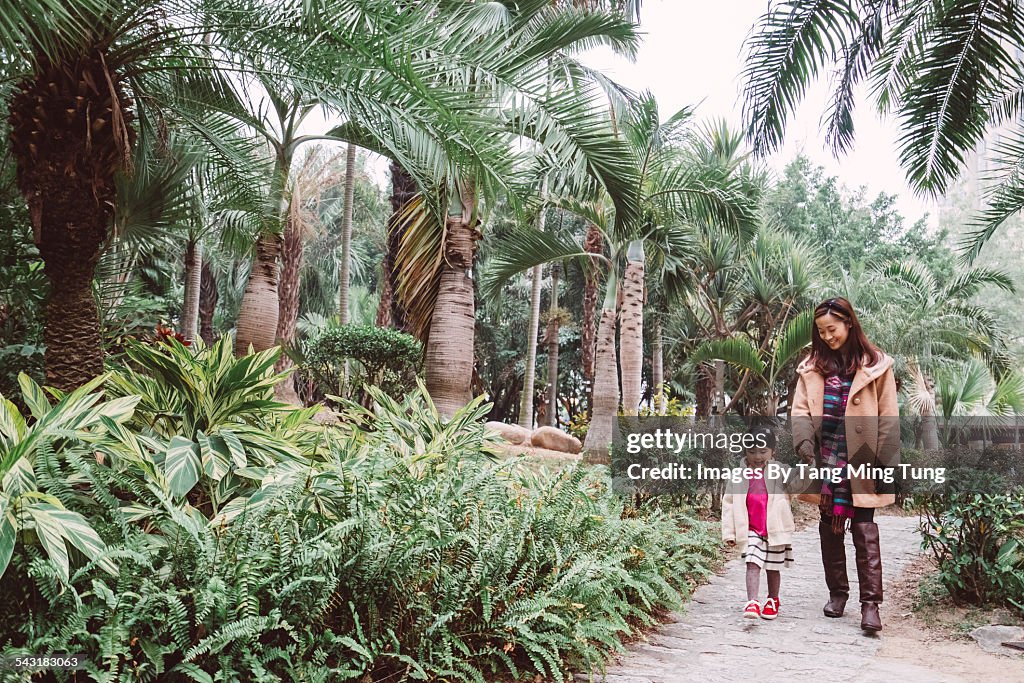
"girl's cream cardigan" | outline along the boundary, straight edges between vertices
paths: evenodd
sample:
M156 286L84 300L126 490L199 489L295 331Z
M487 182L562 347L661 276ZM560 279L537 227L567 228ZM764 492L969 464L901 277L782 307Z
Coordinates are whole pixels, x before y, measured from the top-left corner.
M769 546L790 544L795 527L790 501L793 494L788 491L781 478L766 479L766 487L768 491L767 528ZM746 505L746 498L749 482L744 478L740 483L734 484L730 481L722 498L722 540L746 543L749 527ZM738 465L744 468L749 467L745 456Z

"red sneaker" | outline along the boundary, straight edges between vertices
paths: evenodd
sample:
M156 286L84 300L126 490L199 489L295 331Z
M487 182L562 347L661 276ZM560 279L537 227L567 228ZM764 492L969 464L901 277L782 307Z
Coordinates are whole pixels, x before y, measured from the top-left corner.
M759 602L756 600L751 600L746 603L743 614L744 618L753 619L761 615L761 608Z
M780 605L778 599L769 597L761 608L760 613L761 618L769 620L773 620L777 618L779 611L779 607Z

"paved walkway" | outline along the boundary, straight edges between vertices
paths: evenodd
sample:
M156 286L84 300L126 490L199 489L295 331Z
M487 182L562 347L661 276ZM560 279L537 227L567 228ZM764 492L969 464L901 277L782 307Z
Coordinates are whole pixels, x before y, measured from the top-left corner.
M875 656L886 634L866 635L861 631L856 570L852 541L847 534L847 562L852 596L842 619L824 618L821 609L827 598L815 524L793 536L795 564L783 571L780 594L781 610L777 621L743 619L741 612L745 599L744 568L738 558L727 563L723 573L697 589L683 612L641 641L633 644L617 665L608 668L606 683L709 683L749 681L760 683L792 683L797 680L842 683L874 683L885 680L901 683L969 683L966 678L912 663ZM886 588L921 552L916 517L877 516L883 555L883 576ZM600 674L577 673L576 681L603 680ZM767 596L762 573L761 600ZM883 626L886 620L886 604L881 607Z

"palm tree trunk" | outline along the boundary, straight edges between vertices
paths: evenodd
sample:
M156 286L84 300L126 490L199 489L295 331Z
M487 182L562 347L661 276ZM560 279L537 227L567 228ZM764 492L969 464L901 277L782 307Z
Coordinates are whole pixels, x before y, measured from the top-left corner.
M440 278L440 284L424 355L426 387L440 415L447 419L470 401L474 359L475 319L475 294L473 282L469 274L475 257L476 243L481 236L475 222L475 189L468 185L453 202L446 220L445 258Z
M278 283L279 274L278 259L281 249L281 236L268 232L260 236L257 242L251 271L241 304L236 330L235 353L240 356L247 354L250 346L257 352L270 348L275 344L279 316Z
M597 281L596 268L585 274L583 308L581 326L581 350L582 370L587 392L586 404L587 410L592 412L592 395L594 378L597 300ZM588 228L583 246L586 252L596 254L601 253L603 242L601 232L592 222Z
M644 288L644 259L642 241L634 240L629 246L622 292L622 303L620 317L619 345L623 412L627 415L636 415L641 398L641 384L643 356L643 310Z
M349 305L350 275L351 245L356 167L356 146L350 143L347 145L342 224L342 249L339 279L339 313L341 324L348 324L350 318Z
M185 257L184 290L184 298L181 319L181 333L186 341L193 342L196 338L199 325L199 307L202 271L202 246L198 239L190 238L187 243Z
M103 371L103 356L98 309L92 293L93 272L111 227L116 196L115 175L130 165L135 136L120 73L107 70L101 48L86 48L61 60L59 64L40 63L33 74L17 84L9 103L10 143L16 166L16 182L27 202L34 235L50 285L46 306L45 355L47 383L61 390L70 391Z
M920 415L921 419L920 430L920 445L923 450L935 450L939 448L939 439L936 412L934 385L915 362L911 368L914 378L916 391L927 399L921 402Z
M695 392L696 396L695 417L700 418L708 418L711 414L715 387L715 378L714 373L711 368L707 363L700 363L696 369L696 388Z
M533 400L536 371L536 356L541 300L542 266L538 265L531 268L531 276L532 282L530 304L530 316L528 328L526 365L524 373L524 386L521 396L519 418L519 426L532 430L534 426L534 404Z
M243 295L236 328L235 353L237 357L247 354L250 346L255 353L271 348L276 344L280 310L279 275L279 259L282 248L282 236L268 226L264 228L256 243L252 269ZM269 207L280 207L279 218L285 221L287 230L287 209L285 199L291 164L291 152L281 149L276 159L268 202Z
M556 263L551 266L551 289L549 302L549 318L545 334L548 348L548 392L545 424L549 426L558 426L559 332L560 327L558 303L558 293L560 266Z
M533 429L534 423L534 394L536 374L536 359L541 301L542 267L538 265L532 269L532 281L530 305L530 316L527 341L527 356L524 377L524 388L521 396L519 425L527 429ZM547 176L541 180L540 194L541 206L537 219L537 230L543 233L546 223L546 209L544 202L547 192Z
M660 321L656 319L653 324L652 355L652 376L653 389L657 398L656 414L663 415L667 412L667 396L663 388L664 380L663 349L662 329Z
M281 266L279 286L279 311L276 332L276 342L287 347L295 342L297 321L300 305L300 277L304 254L304 242L301 225L291 218L291 210L288 215L281 250ZM279 372L294 366L287 354L282 353L275 366Z
M712 412L717 415L723 414L725 406L725 362L720 360L714 360L714 390Z
M198 309L199 321L199 333L204 342L208 346L213 344L216 337L213 325L213 321L219 297L216 278L208 260L203 259L201 271L200 290Z
M414 178L397 162L392 160L390 166L392 185L391 203L392 213L388 220L386 246L383 262L383 277L385 281L377 318L379 326L381 320L388 319L387 325L406 332L410 330L405 310L398 297L394 295L397 285L397 276L394 265L403 234L399 223L395 218L408 201L416 195L417 187Z
M593 413L588 429L584 446L586 462L602 462L607 460L609 449L613 436L613 423L619 407L619 387L615 343L617 282L614 273L610 273L608 283L608 289L598 328L597 339L597 350L595 362L595 378L593 390Z

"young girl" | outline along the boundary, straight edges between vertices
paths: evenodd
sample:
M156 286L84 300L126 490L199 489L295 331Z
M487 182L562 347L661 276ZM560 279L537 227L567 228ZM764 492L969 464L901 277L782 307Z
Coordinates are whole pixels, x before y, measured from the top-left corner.
M781 477L767 478L765 466L774 456L776 442L773 431L766 429L759 429L750 433L756 441L753 448L748 448L740 466L751 469L751 476L736 484L730 482L722 499L722 538L727 545L734 546L738 539L745 539L747 546L742 556L746 561L746 577L747 599L743 612L745 618L775 619L779 612L780 569L791 565L793 561L791 538L795 527L788 493ZM762 567L767 575L768 596L763 605L758 602L760 575Z

